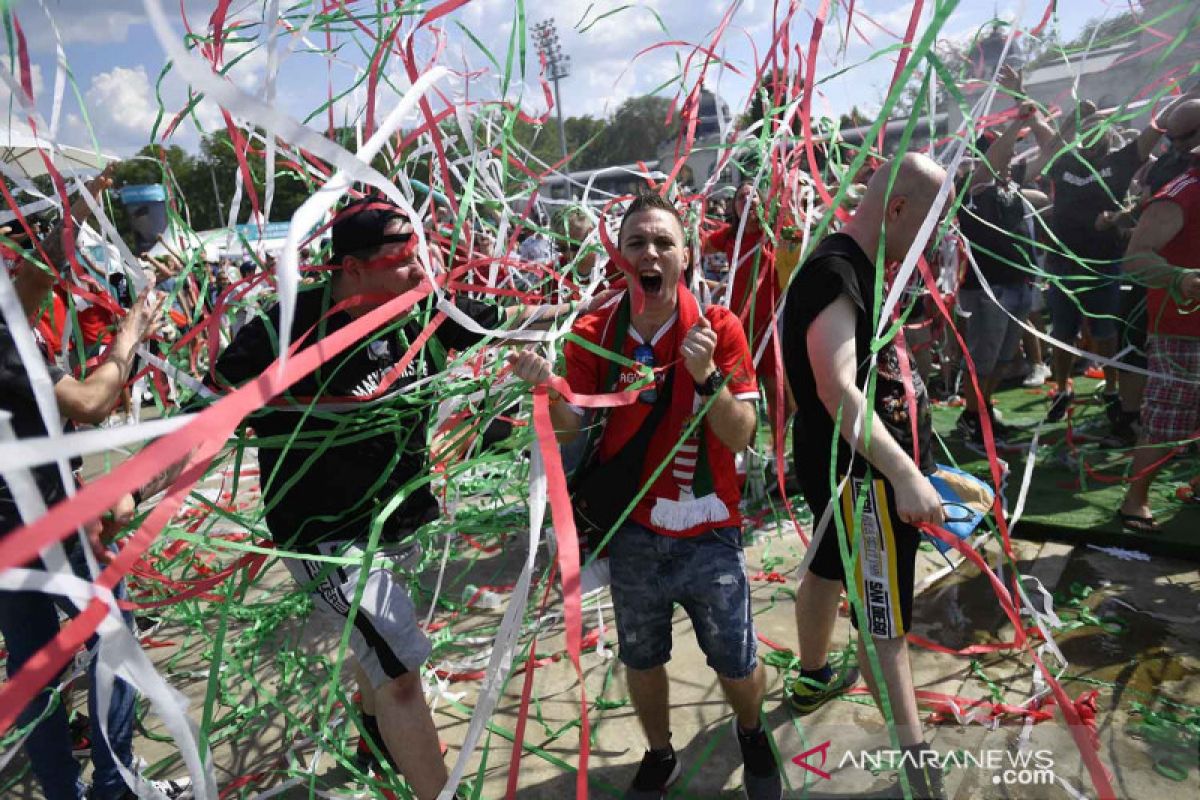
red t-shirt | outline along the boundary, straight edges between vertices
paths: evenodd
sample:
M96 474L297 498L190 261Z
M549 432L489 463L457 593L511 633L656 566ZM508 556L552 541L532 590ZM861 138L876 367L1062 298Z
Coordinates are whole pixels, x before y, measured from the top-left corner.
M1152 198L1151 203L1163 201L1176 203L1183 210L1184 224L1179 233L1158 252L1161 257L1173 266L1193 269L1200 268L1200 168L1193 167L1166 185ZM1147 291L1148 331L1151 335L1200 338L1200 310L1190 309L1191 313L1182 313L1168 290L1150 287Z
M772 324L774 313L779 297L773 254L763 240L762 233L747 226L738 244L738 223L729 223L709 235L706 241L707 249L725 252L733 279L729 297L729 307L742 322L742 326L750 344L752 356L757 354ZM759 372L773 373L773 348L768 344L758 365ZM738 261L735 270L734 253L737 249Z
M706 425L702 435L698 425L631 514L632 520L664 536L689 537L720 527L740 525L740 486L732 453ZM704 405L678 351L687 331L678 311L651 340L655 366L677 365L676 389L681 382L690 401L683 410L672 406L652 437L643 465L642 484L668 456L695 412ZM723 374L733 376L727 386L737 399L757 399L757 384L746 340L736 317L725 307L711 306L704 312L718 339L713 361ZM611 361L569 340L565 347L567 380L573 391L582 394L596 394L620 389L640 380L643 374L631 368L620 368L616 389L607 386ZM599 460L608 461L633 437L653 406L639 401L612 409L599 444ZM614 343L618 302L579 319L572 330L577 336L610 350L618 349ZM635 348L643 342L631 324L618 352L632 361ZM706 483L705 476L697 476L698 465L704 461L707 465L713 492L694 497ZM696 524L684 524L697 510L699 504L707 507L710 519ZM718 500L728 513L722 518L711 519ZM681 287L681 302L696 303ZM659 372L659 391L663 390L664 372ZM704 443L704 458L700 458L699 444Z

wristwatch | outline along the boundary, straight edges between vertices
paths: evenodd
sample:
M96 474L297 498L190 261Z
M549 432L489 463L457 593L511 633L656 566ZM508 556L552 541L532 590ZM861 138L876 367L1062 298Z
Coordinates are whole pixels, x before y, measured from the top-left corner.
M708 397L713 395L720 389L723 382L724 376L718 368L714 368L708 375L703 382L694 382L696 392L701 396Z

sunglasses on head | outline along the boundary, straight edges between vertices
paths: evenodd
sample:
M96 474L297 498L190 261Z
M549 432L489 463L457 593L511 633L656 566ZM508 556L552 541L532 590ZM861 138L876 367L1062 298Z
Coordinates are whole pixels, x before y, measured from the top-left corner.
M406 244L414 237L415 232L410 230L406 232L389 234L383 235L380 240L381 244L395 243Z

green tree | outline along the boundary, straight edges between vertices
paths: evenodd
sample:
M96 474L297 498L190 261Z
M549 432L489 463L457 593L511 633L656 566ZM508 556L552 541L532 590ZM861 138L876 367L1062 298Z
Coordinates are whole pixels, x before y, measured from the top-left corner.
M621 164L656 158L658 147L662 142L675 139L681 130L680 116L677 112L667 124L667 118L670 108L670 100L652 94L628 99L619 107L601 136L600 149L606 165Z

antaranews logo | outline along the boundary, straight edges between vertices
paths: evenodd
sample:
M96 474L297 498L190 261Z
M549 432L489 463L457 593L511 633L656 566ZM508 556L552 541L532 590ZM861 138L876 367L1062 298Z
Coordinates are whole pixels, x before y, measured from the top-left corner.
M932 767L941 770L975 768L992 772L991 783L996 784L1025 786L1051 785L1056 782L1053 754L1047 750L1033 750L1013 751L1002 749L959 750L944 753L928 750L913 752L886 749L871 751L844 751L836 768L840 770L848 766L876 772L898 770L906 766L914 769ZM823 779L831 779L831 773L824 770L832 743L827 741L793 757L793 763Z

